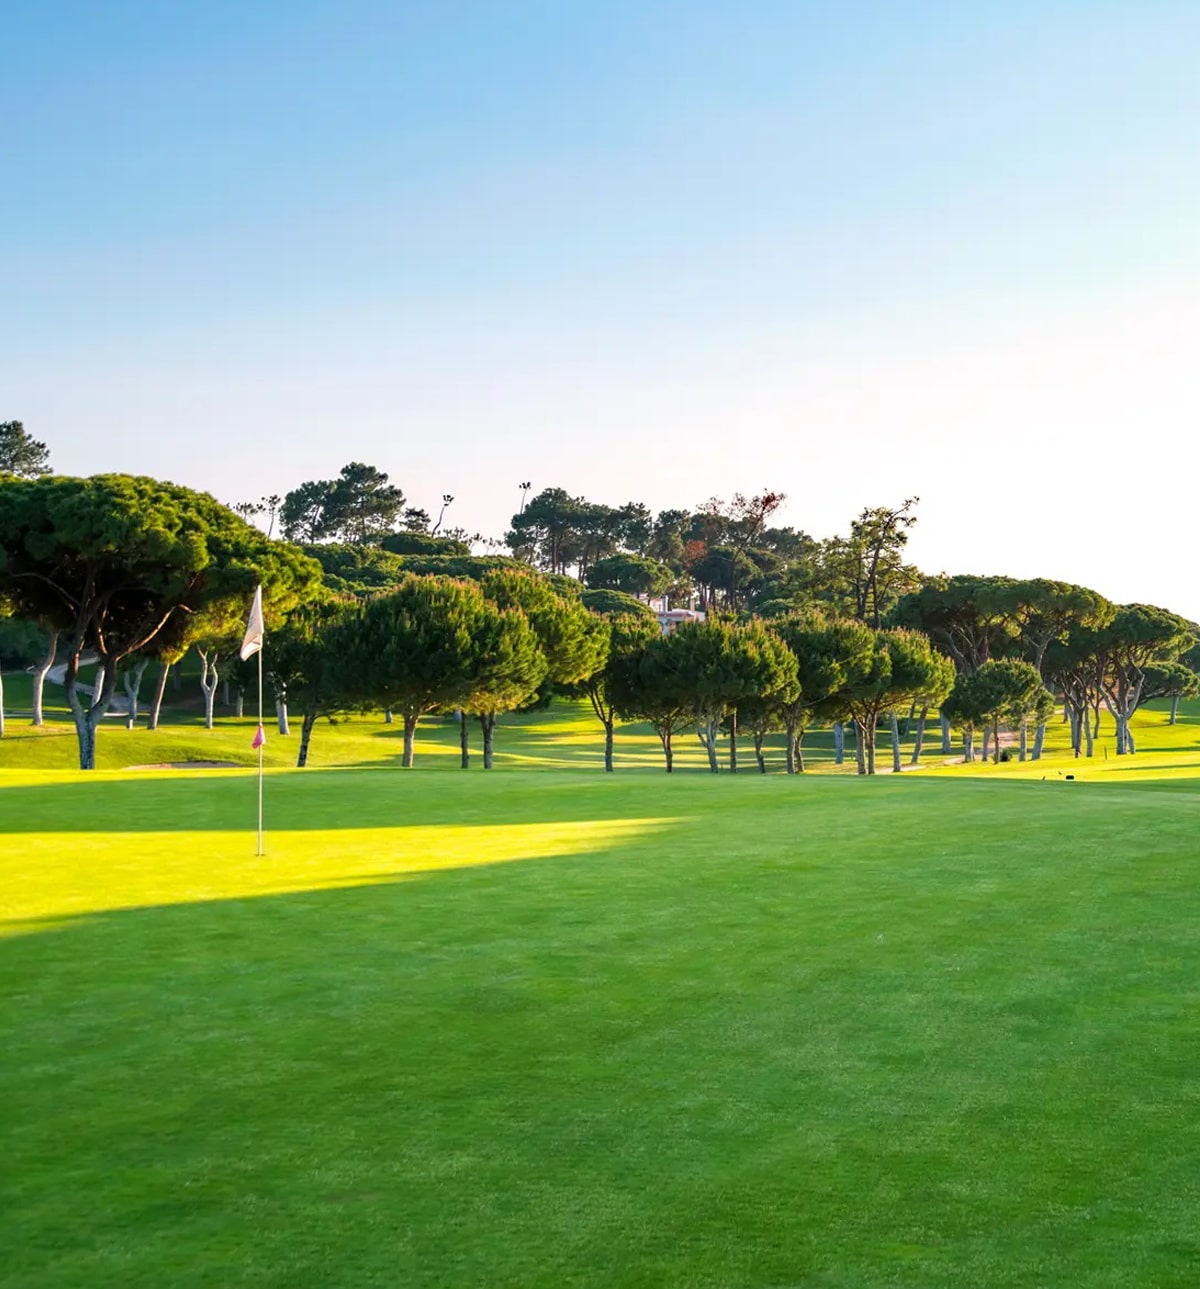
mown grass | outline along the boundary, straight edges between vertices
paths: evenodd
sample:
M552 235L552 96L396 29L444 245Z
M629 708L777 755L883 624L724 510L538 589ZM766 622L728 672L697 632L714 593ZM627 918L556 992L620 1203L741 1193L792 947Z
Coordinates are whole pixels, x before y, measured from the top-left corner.
M1184 776L1200 771L1200 704L1183 704L1176 725L1168 725L1168 704L1150 704L1135 716L1139 757L1116 758L1113 720L1104 712L1094 758L1076 761L1070 752L1067 726L1057 719L1049 725L1045 755L1039 762L961 765L962 745L957 733L947 755L936 720L927 721L920 770L974 777L1034 777L1061 772L1086 777L1120 771L1126 775L1170 773L1163 752ZM145 730L144 702L137 728L127 731L123 717L107 718L98 737L97 764L103 770L209 760L251 766L257 762L251 743L256 723L251 698L241 719L218 702L216 729L204 730L197 678L187 674L180 689L170 688L159 730ZM503 716L496 737L496 769L600 769L603 764L602 730L587 704L556 701L549 710ZM29 678L19 673L4 676L8 725L0 746L0 769L72 770L79 764L75 734L59 689L46 687L46 726L35 730L29 723ZM382 713L345 715L318 722L310 745L310 767L398 767L402 754L401 725L385 723ZM618 768L662 771L664 763L658 738L645 722L618 725L615 747ZM430 716L422 719L417 740L418 766L457 767L459 730L453 718ZM805 761L808 772L855 774L854 754L848 738L844 764L835 765L832 731L817 725L804 738ZM289 736L277 734L272 710L268 716L265 765L274 768L294 767L299 743L299 720L294 715ZM685 729L676 736L675 761L679 772L707 772L707 761L693 732ZM784 739L776 734L765 741L768 773L784 772ZM743 730L739 745L739 770L756 774L752 737ZM880 728L877 762L880 773L891 771L890 731ZM909 772L915 729L902 737L903 766ZM479 733L472 725L471 738L475 769L482 765Z
M503 731L501 768L491 775L454 769L455 729L433 726L419 772L357 767L273 772L268 783L268 856L253 857L253 776L243 771L0 771L6 1037L0 1067L7 1150L0 1186L1 1281L10 1286L963 1286L1192 1286L1200 1273L1196 1009L1200 976L1200 885L1197 881L1196 707L1179 726L1145 716L1136 772L1082 763L1095 782L1040 775L1071 760L1058 750L1037 766L966 767L894 777L592 773L600 743L580 711L536 714ZM395 745L375 719L325 732L331 756ZM143 736L105 729L105 743ZM192 749L215 736L179 734Z

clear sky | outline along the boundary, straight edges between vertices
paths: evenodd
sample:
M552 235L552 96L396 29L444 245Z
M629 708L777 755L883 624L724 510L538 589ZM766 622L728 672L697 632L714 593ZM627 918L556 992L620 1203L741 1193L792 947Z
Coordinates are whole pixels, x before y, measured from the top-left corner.
M518 481L659 507L771 486L790 494L785 520L822 537L844 529L860 507L921 495L911 554L927 570L1056 576L1200 617L1196 467L1200 460L1200 6L1194 2L706 3L702 0L312 2L62 3L5 6L0 104L0 412L49 442L60 472L138 471L204 488L229 501L287 489L358 458L379 466L427 509L453 492L452 521L499 535L519 502Z

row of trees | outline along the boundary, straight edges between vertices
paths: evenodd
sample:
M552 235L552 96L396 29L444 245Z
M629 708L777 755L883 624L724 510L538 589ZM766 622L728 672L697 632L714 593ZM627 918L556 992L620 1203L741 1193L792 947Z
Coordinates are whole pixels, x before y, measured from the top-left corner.
M529 571L493 570L477 583L410 574L396 589L361 603L341 598L295 612L274 639L268 655L272 677L303 717L299 764L305 764L312 729L319 716L366 707L394 710L404 721L404 765L411 765L418 719L428 712L456 710L462 716L462 765L469 765L465 718L477 716L482 731L485 769L491 766L496 716L529 703L544 683L585 696L604 730L605 768L613 769L615 723L620 719L650 721L661 740L667 771L673 768L674 737L683 729L695 729L713 772L719 771L718 740L728 735L731 767L736 769L738 724L752 734L758 767L765 771L764 740L769 733L785 733L787 771L803 770L803 735L814 717L853 724L861 772L876 772L876 734L882 716L915 702L939 704L954 685L954 667L918 632L801 615L771 624L717 620L689 623L664 636L652 615L623 612L599 615Z
M514 518L510 557L471 555L467 545L439 531L453 497L446 495L436 524L424 512L400 511L405 498L378 470L352 463L337 478L232 510L199 493L137 477L55 478L44 446L11 421L0 427L0 598L0 607L48 642L34 667L34 720L39 720L41 684L56 658L64 668L67 697L79 733L81 766L93 765L96 727L120 686L135 718L140 684L151 662L160 668L150 721L156 723L168 669L191 648L199 656L207 725L220 681L246 683L235 662L247 597L260 581L280 660L272 672L281 704L312 687L282 657L322 654L316 706L305 705L304 749L321 712L375 704L405 716L407 760L420 714L445 707L480 717L488 761L496 714L557 690L586 695L605 728L609 763L616 719L652 720L669 759L675 730L693 722L714 766L718 739L727 735L735 764L739 723L761 750L766 733L785 732L789 766L802 767L801 738L813 718L853 727L864 770L873 770L880 719L916 721L918 756L929 712L939 712L947 755L952 722L962 727L968 760L977 730L996 752L1001 724L1019 730L1020 755L1040 756L1053 689L1062 694L1077 753L1091 755L1101 709L1114 715L1118 755L1135 750L1129 722L1143 701L1194 693L1200 656L1196 627L1173 614L1145 605L1116 606L1087 588L1041 579L921 576L901 558L916 502L862 511L848 538L823 542L769 524L783 497L776 492L652 516L643 506L598 507L553 488L536 496ZM643 598L727 556L726 572L711 574L708 624L661 639ZM458 657L444 686L414 704L401 693L408 669L429 656L433 668ZM249 523L261 507L282 516L285 531L319 539L303 547L274 540ZM762 572L775 559L771 597L762 601L764 580L741 580L742 559ZM469 656L437 634L452 622ZM94 659L98 671L90 692L79 671ZM929 657L938 665L919 685L912 679Z
M714 497L693 510L668 508L655 514L637 501L614 507L572 496L563 488L549 488L536 495L514 516L505 540L515 555L543 571L562 575L572 571L592 588L610 587L634 594L668 594L687 600L697 595L702 607L747 610L773 617L811 606L856 617L879 628L899 595L919 585L919 573L903 559L908 533L915 520L916 497L896 507L866 508L852 524L848 535L819 541L792 527L772 527L770 521L787 497L772 489L748 497L738 493L727 503Z
M977 726L985 731L1022 706L1021 694L1035 678L1039 687L1062 692L1076 754L1092 755L1102 706L1114 717L1118 756L1135 750L1129 722L1142 703L1161 696L1173 698L1172 719L1177 701L1196 692L1200 657L1197 626L1166 610L1141 604L1116 605L1091 589L1052 580L957 576L927 579L921 589L900 598L890 617L894 623L922 631L954 663L959 681L943 718L957 717L971 731ZM1036 716L1035 757L1041 753L1048 714L1039 696L1040 710L1030 709L1026 717ZM1008 700L988 708L988 696L1003 677ZM1027 719L1021 719L1022 755ZM968 738L967 760L974 755ZM1029 673L1014 667L1025 663Z
M551 486L528 498L530 483L521 484L522 504L501 544L443 524L453 496L445 493L435 521L425 509L407 505L403 491L376 467L352 461L333 479L307 481L285 494L234 507L247 518L265 515L269 532L277 515L284 538L302 544L338 544L382 548L398 554L467 554L469 546L506 546L514 558L551 576L572 576L592 589L611 589L642 596L667 594L682 603L775 616L816 605L828 612L856 616L879 628L899 595L919 585L919 573L903 559L908 532L915 520L916 497L897 507L864 508L845 535L820 541L795 528L771 525L786 495L770 488L751 496L736 493L729 502L713 497L696 507L653 510L638 501L611 507Z

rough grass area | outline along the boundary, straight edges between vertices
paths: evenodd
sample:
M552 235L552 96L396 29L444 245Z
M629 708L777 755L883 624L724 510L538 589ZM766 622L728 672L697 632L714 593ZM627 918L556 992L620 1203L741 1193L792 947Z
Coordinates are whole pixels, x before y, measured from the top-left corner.
M253 858L253 777L242 771L0 774L5 937L0 944L6 1034L0 1064L7 1155L0 1176L0 1242L5 1286L676 1286L1193 1287L1200 1276L1200 1089L1195 1017L1200 999L1200 796L1196 780L1008 781L1006 767L885 778L615 774L552 769L547 739L565 756L579 736L545 716L506 732L508 772L462 774L451 767L452 730L422 773L348 768L273 773L268 782L268 856ZM1177 725L1163 765L1195 763Z

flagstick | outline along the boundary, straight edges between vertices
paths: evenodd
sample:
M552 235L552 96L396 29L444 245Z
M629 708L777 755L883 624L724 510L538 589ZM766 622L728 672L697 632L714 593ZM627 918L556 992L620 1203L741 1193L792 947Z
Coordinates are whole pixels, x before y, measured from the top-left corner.
M258 749L258 828L257 839L258 843L257 854L260 858L264 855L263 836L263 745L264 741L260 739ZM261 730L263 723L263 680L262 647L258 651L258 725Z

